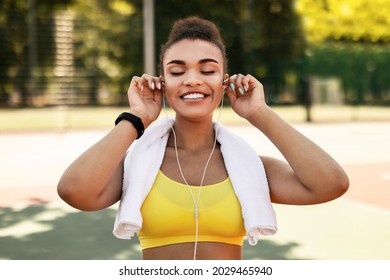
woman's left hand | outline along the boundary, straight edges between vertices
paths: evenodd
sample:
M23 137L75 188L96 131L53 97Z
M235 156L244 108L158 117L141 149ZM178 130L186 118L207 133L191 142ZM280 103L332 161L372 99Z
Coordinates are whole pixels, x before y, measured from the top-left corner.
M238 115L246 119L248 119L253 113L261 108L266 105L264 95L263 85L259 82L256 78L249 74L245 76L241 74L236 74L231 76L225 84L226 86L226 92L230 100L232 108Z

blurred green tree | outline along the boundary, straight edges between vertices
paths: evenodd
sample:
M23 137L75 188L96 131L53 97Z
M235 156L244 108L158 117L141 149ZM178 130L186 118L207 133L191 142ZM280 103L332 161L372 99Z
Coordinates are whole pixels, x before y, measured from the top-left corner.
M390 52L389 48L390 42L390 2L386 0L323 0L319 1L307 0L296 0L296 9L301 16L308 45L304 67L307 74L323 76L335 76L340 78L343 84L346 102L353 104L384 104L390 101L388 94L390 87L389 70L390 64Z
M76 1L71 8L75 15L75 30L74 35L76 68L79 74L86 80L87 84L84 89L87 93L89 99L88 104L93 105L98 105L98 93L99 89L104 88L114 97L110 102L119 104L126 103L127 98L125 93L132 75L139 75L142 71L142 9L142 0L125 1L125 0L91 0L87 1Z
M20 106L31 106L32 96L37 94L38 89L33 85L40 82L36 80L45 76L38 73L45 71L43 66L48 60L52 60L53 53L39 50L47 50L47 46L52 44L52 38L43 36L41 37L35 36L38 30L49 33L52 26L52 19L49 15L53 14L57 9L62 9L72 2L72 0L60 0L56 1L44 0L37 1L35 0L2 0L0 3L0 58L1 62L0 67L0 105L7 104L10 96L10 92L14 87L20 94L21 101ZM40 64L36 63L39 59Z
M390 4L388 0L322 0L318 1L314 0L296 0L296 9L303 19L307 40L313 43L322 43L326 41L343 41L373 43L390 43L390 17L388 16L390 12Z

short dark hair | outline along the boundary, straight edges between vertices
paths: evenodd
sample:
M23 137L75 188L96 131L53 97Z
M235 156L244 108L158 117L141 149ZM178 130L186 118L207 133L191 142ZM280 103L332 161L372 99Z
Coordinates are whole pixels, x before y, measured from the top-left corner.
M217 46L221 51L224 62L224 69L226 73L227 67L227 61L225 47L218 27L212 22L208 20L203 19L196 16L191 16L186 18L175 21L169 34L167 42L161 46L160 52L159 71L162 76L163 72L163 62L164 56L167 50L174 44L180 41L185 39L194 40L203 40L211 43Z

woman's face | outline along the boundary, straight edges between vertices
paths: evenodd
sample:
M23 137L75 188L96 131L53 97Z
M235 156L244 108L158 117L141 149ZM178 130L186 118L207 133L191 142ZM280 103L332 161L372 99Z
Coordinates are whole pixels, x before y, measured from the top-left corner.
M166 51L163 61L165 85L165 96L172 109L174 109L178 117L182 116L194 119L204 117L210 117L220 102L223 94L223 82L224 72L223 74L224 64L222 54L218 47L211 43L201 40L192 40L184 39L174 44Z

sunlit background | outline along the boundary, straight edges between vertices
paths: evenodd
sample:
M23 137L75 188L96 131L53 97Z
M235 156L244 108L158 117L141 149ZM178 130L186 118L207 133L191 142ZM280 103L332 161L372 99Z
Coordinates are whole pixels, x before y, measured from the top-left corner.
M256 1L252 0L208 1L157 1L105 0L71 1L2 0L0 15L1 60L0 77L0 106L5 107L40 107L62 105L127 105L125 92L131 76L145 72L156 74L160 46L165 40L172 23L175 19L189 15L199 15L214 21L220 26L228 51L230 73L251 73L261 79L266 86L269 100L272 104L303 104L306 100L305 83L309 82L315 102L324 103L328 102L352 105L390 105L390 81L389 77L390 57L390 4L385 0L298 0L294 1L280 0ZM153 8L153 13L143 13L143 2ZM152 63L147 66L144 56L148 51L152 56Z

